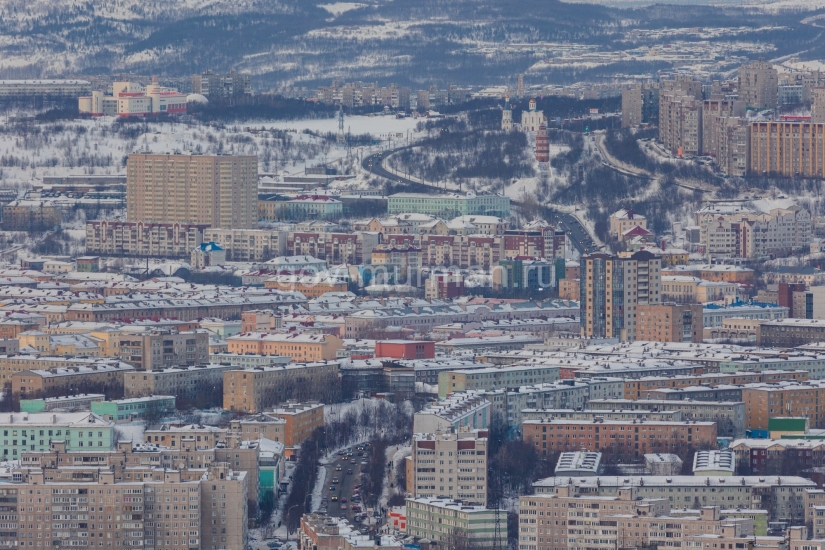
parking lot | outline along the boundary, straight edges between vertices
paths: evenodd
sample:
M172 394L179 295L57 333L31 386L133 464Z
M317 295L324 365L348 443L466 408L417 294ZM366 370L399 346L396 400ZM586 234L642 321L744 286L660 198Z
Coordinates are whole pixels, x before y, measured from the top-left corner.
M366 467L366 457L368 450L365 446L355 446L344 451L339 452L334 461L325 466L326 474L322 503L319 511L333 517L341 517L345 518L354 525L363 525L365 513L360 496L361 475L362 467ZM371 525L363 528L368 532L375 527Z

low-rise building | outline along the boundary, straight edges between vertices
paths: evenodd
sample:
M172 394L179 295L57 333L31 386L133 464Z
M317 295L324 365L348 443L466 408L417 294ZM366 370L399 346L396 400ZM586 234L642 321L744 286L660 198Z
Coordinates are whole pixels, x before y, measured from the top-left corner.
M496 516L506 512L493 510L481 505L469 505L460 500L455 501L442 498L407 498L406 503L406 533L417 538L445 544L455 538L456 529L465 538L467 544L477 548L502 549L506 547L506 543L501 536L496 534Z
M736 463L734 452L730 450L701 450L694 453L693 474L697 476L731 476L735 473Z
M599 475L601 466L601 460L602 454L598 452L578 451L569 451L560 453L554 472L555 476L569 476L578 477Z
M8 413L0 416L0 431L3 435L2 460L19 460L22 451L47 451L53 441L65 441L68 450L80 450L92 448L103 450L113 449L114 423L90 412L64 413L47 412L41 413Z
M513 365L478 369L464 369L441 372L438 377L439 395L441 399L454 392L462 392L470 390L491 390L516 387L555 382L560 376L560 366L525 366Z
M175 411L175 396L153 395L152 396L106 401L101 400L91 404L91 411L95 414L106 420L117 422L128 422L138 419L157 420L170 413Z

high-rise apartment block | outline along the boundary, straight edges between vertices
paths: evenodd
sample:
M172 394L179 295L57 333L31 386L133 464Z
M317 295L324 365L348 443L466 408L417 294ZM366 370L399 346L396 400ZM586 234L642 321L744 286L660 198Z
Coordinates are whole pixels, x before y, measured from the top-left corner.
M739 99L745 102L747 107L755 109L775 109L778 104L778 73L771 63L763 61L753 61L739 68Z
M655 81L637 84L630 88L622 90L622 128L634 128L645 123L654 123L658 122L659 116L659 102L660 84Z
M252 76L249 74L243 74L232 71L226 74L218 74L208 70L202 74L198 75L193 75L192 80L193 93L201 94L212 100L231 98L239 96L252 94Z
M127 169L127 212L129 220L133 222L187 223L202 224L220 228L254 228L257 223L257 156L212 156L188 154L129 154Z
M811 123L825 123L825 87L818 87L811 90L811 104L812 102L811 119Z
M673 154L681 156L696 155L701 154L702 126L702 84L687 77L680 77L674 80L663 81L659 99L659 136L665 147Z
M620 258L602 254L596 254L582 258L581 262L582 276L580 301L581 305L582 336L594 338L619 338L623 341L632 341L637 339L637 308L641 305L657 305L661 303L661 259L649 252L640 251L627 258Z
M450 498L485 506L487 502L487 430L475 430L450 433L440 432L429 434L415 434L412 447L412 454L407 463L407 492L416 498Z
M750 124L750 148L749 173L758 176L802 177L811 177L820 178L825 177L825 123L819 123L781 120L775 121L754 122Z

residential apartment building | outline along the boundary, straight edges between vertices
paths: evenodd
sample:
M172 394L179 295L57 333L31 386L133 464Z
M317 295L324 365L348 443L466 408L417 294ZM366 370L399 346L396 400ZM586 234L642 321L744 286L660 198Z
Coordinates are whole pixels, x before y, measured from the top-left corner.
M249 413L263 412L277 404L292 398L326 400L335 397L338 385L339 367L337 362L326 361L313 363L298 363L281 366L263 367L251 369L234 369L224 373L223 392L223 407L228 410Z
M810 243L813 229L811 214L808 210L789 201L782 201L775 203L768 201L756 201L752 209L736 205L719 204L706 207L695 213L696 225L700 226L700 242L704 248L705 254L715 257L734 257L753 258L775 254L786 254L805 247Z
M659 97L659 138L665 148L673 154L679 156L693 156L701 154L702 148L702 95L701 82L691 80L689 77L681 77L675 80L663 81Z
M489 427L491 411L490 401L481 394L473 392L452 395L426 407L414 415L414 433L431 433L457 431L461 429L474 430L485 430Z
M754 122L750 123L750 159L747 173L757 176L801 177L822 177L825 173L825 123L819 123L781 120L777 121Z
M55 367L43 369L18 371L10 376L11 389L12 393L21 397L49 397L82 393L119 393L123 385L125 375L135 370L133 366L116 361L105 361L82 366L75 366Z
M773 417L805 417L809 419L810 426L817 428L825 428L825 386L818 381L802 382L791 382L747 386L742 388L742 399L746 406L746 428L767 430L769 419Z
M747 107L754 109L775 109L778 105L778 73L771 63L763 61L752 61L740 67L738 74L738 87L739 99L744 102Z
M671 342L685 342L702 343L704 338L703 323L703 310L701 304L685 305L668 304L641 305L637 306L637 336L639 340L648 341Z
M176 332L165 330L164 331L122 332L119 337L117 354L120 359L139 370L148 371L165 368L209 363L209 335L205 330L198 331Z
M642 124L653 123L657 123L659 115L659 102L660 84L657 82L646 82L633 85L631 88L626 88L622 90L622 128L635 128Z
M317 334L285 333L242 333L227 338L229 353L244 354L283 356L288 356L299 362L334 360L337 356L337 352L344 346L341 339L333 335Z
M799 476L733 476L717 477L675 475L667 476L600 476L577 479L573 494L588 496L617 496L622 491L632 488L636 490L633 499L663 499L670 502L674 508L694 508L698 506L719 506L729 510L739 508L744 510L764 509L769 511L769 521L785 520L793 523L803 521L805 491L817 487L813 481ZM555 490L569 486L568 478L551 478L536 481L533 485L536 495L553 494Z
M412 453L407 463L407 492L415 498L428 498L445 497L483 506L487 505L487 430L459 430L454 432L415 433L413 437Z
M152 395L168 395L175 396L179 405L183 409L187 404L196 403L204 403L203 407L218 406L222 405L222 394L223 374L234 367L229 365L215 364L202 364L186 367L161 368L149 371L135 371L127 372L124 376L124 394L126 398L142 397Z
M167 470L150 467L135 468L135 473L140 473L140 479L117 481L114 472L94 469L81 476L71 468L21 468L15 472L19 481L1 489L6 499L6 510L19 521L12 530L7 529L0 536L0 545L15 546L38 539L42 544L60 547L87 546L103 546L105 542L117 542L127 547L138 546L148 549L185 548L203 550L229 550L245 547L247 539L247 472L234 472L225 464L215 464L206 469L188 470ZM50 521L24 522L24 495L34 495L37 490L53 496L45 506L32 506ZM165 498L178 499L174 513L164 514ZM96 503L103 506L89 506ZM90 514L96 508L98 513Z
M554 382L560 378L560 367L548 365L544 366L526 366L513 365L507 366L476 369L463 369L440 372L438 376L439 398L444 399L449 393L473 390L491 390L503 388L509 388Z
M351 233L321 232L288 232L285 254L295 256L311 256L321 260L325 260L329 266L341 264L364 264L370 262L372 252L380 243L380 236L374 232L360 232Z
M634 400L624 399L590 399L587 404L587 408L592 412L619 410L650 411L675 411L681 413L682 420L713 422L717 423L717 432L719 436L739 438L744 436L746 423L746 408L744 402L687 401L669 401L638 399Z
M3 435L3 460L18 460L23 451L48 451L52 441L64 441L68 450L81 450L93 448L100 450L111 450L114 444L114 423L90 412L63 413L53 412L41 413L6 413L0 416L0 431Z
M554 494L539 494L519 497L519 550L573 550L583 548L605 550L618 547L635 548L664 548L677 544L689 547L725 541L725 548L745 547L748 542L776 550L785 547L776 537L754 536L755 521L748 517L737 517L734 510L722 510L721 506L697 505L677 515L675 508L678 504L669 502L666 496L642 498L637 487L620 488L615 495L592 495L578 492L565 475L561 480L567 485L556 486Z
M127 163L127 215L129 220L162 223L199 224L219 228L255 228L257 224L257 174L258 164L256 156L226 156L150 154L130 154Z
M624 380L624 399L646 399L648 392L661 389L679 389L697 386L706 386L710 387L730 385L738 385L782 382L780 381L808 382L809 375L807 371L776 371L746 372L715 372L685 376L648 376L633 380Z
M212 71L208 70L201 74L192 75L192 87L193 93L200 94L206 97L212 101L218 101L226 99L233 99L240 96L252 94L252 75L240 73L233 71L225 74L215 73Z
M264 262L276 257L286 255L287 237L287 232L278 230L251 229L206 228L203 232L203 241L219 243L226 252L227 261L246 262Z
M619 258L603 254L596 254L582 258L581 307L582 335L586 337L607 338L618 338L623 341L632 341L637 339L637 308L641 305L657 305L661 303L661 259L648 252L636 252L629 258Z
M258 204L258 219L269 221L301 221L315 219L337 219L343 215L343 203L339 200L328 195L300 195L292 197L273 195L259 197Z
M189 258L192 249L204 243L204 231L210 227L204 224L136 222L131 221L102 220L86 222L86 252L90 254L99 254L109 256L126 256L176 258Z
M537 452L544 456L559 451L579 450L583 448L596 451L610 450L624 456L639 457L647 453L670 452L679 446L705 448L715 448L717 434L715 422L673 421L661 421L579 420L546 418L541 420L525 420L522 425L523 438L526 443L534 445Z
M750 165L750 126L746 119L739 117L717 117L713 122L713 128L711 134L714 140L712 146L716 148L710 153L715 156L720 171L731 176L740 177L747 175Z
M788 348L825 341L825 320L819 319L797 319L779 319L767 321L760 324L757 334L757 342L758 346Z
M303 441L310 437L315 430L324 425L324 404L316 402L299 403L295 402L286 402L265 412L266 417L283 420L285 422L282 441L287 448L299 447Z
M507 512L490 509L483 505L470 505L463 499L453 500L442 498L406 498L406 533L418 539L424 539L439 543L445 543L454 539L454 534L458 529L466 538L468 544L475 548L503 549L507 546L501 535L496 535L496 517Z
M21 199L2 205L2 229L6 231L25 231L29 232L50 231L59 227L62 222L62 211L59 206L41 201Z
M524 419L523 411L534 409L583 409L590 398L598 399L617 398L623 394L623 379L614 377L594 376L572 380L562 380L552 383L538 384L505 389L487 390L479 393L491 403L491 413L499 416L510 429L519 429Z
M477 195L469 191L467 194L444 194L398 193L388 197L388 214L393 215L408 212L417 212L451 219L458 216L471 215L490 215L505 218L510 216L510 199L500 195Z

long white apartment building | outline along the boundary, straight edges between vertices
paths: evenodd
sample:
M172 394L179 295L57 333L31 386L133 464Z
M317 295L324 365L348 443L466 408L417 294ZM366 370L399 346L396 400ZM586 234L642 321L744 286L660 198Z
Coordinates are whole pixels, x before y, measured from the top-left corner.
M700 243L704 247L706 255L713 257L732 257L753 258L774 254L785 254L809 245L812 235L813 228L811 212L789 199L753 201L749 206L739 204L715 204L702 208L694 214L696 225L700 226Z
M784 547L784 537L754 536L754 519L733 514L727 515L719 505L704 505L677 515L671 511L672 502L666 497L645 497L640 487L621 487L614 495L589 495L578 492L568 477L561 477L554 494L538 494L519 497L519 550L613 550L617 548L668 548L673 547L718 548L761 548L778 550ZM581 479L592 480L600 478L589 477Z
M29 97L33 96L76 97L81 94L88 94L91 90L91 82L85 80L63 79L37 79L33 80L0 80L0 97Z
M589 378L560 380L552 383L530 385L507 389L488 390L477 392L491 403L491 414L498 415L510 429L519 427L524 420L523 411L530 409L582 409L590 399L615 399L624 396L624 382L623 378L607 377L593 377Z
M805 490L817 488L815 482L799 476L688 476L681 475L667 476L626 476L597 476L578 479L573 492L581 496L607 496L614 497L631 488L635 489L637 497L648 499L666 499L673 508L694 508L697 502L702 506L722 506L726 508L759 509L769 509L771 521L783 520L802 522L805 516ZM536 495L554 494L560 487L562 491L569 487L568 478L550 477L533 483Z

